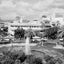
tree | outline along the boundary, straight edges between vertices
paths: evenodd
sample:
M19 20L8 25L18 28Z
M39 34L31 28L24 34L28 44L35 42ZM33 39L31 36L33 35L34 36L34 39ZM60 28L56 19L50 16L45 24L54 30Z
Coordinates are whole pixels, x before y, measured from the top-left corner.
M19 39L24 38L25 32L25 30L23 28L19 29L21 28L17 28L14 32L15 39L16 38L21 38Z
M0 31L0 35L5 36L9 35L8 34L8 27L1 27Z
M45 36L50 39L56 39L57 38L58 28L59 27L51 27L53 28L46 29L45 32Z
M4 27L3 30L4 32L8 32L8 27Z

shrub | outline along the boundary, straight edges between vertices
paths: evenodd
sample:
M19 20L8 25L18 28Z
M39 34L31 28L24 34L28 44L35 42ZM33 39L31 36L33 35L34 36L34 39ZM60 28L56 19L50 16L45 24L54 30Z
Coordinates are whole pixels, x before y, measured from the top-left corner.
M47 62L47 64L56 64L53 60L49 60L51 61Z
M13 52L7 51L2 53L4 54L1 58L0 56L0 61L2 61L2 64L15 64L18 63L16 64L22 63L26 60L26 56L25 53L21 52L21 53L22 54Z
M17 58L20 60L21 64L22 63L26 60L27 57L24 52L22 55Z
M28 55L26 61L27 63L32 64L33 60L34 62L35 56L33 55Z
M14 61L11 59L7 59L3 60L4 61L0 63L4 64L14 64Z
M35 61L34 59L33 64L43 64L42 61L42 59L40 58L35 58Z
M57 60L59 64L62 64L63 62L59 57Z
M52 57L48 55L47 54L44 58L46 62L50 61L53 57Z
M16 59L14 64L21 64L20 60L17 59L17 61Z
M37 58L33 55L31 55L27 57L27 63L30 64L43 64L42 61L43 60L39 57Z

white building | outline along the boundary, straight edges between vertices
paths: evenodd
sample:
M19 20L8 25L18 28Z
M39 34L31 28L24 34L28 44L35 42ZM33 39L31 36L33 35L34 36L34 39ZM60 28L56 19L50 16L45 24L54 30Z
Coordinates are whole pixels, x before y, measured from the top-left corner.
M18 21L13 21L13 23L8 23L8 31L9 33L14 35L14 30L18 28L19 27L24 29L27 30L30 28L34 30L41 30L41 22L37 21L31 21L26 23L21 21L23 20L21 19Z
M50 21L51 23L51 18L49 17L43 18L43 17L39 20L35 20L27 22L23 22L23 19L22 18L18 20L18 19L14 21L12 22L14 23L8 23L8 31L9 33L14 35L14 30L18 28L19 27L24 29L27 30L31 28L33 30L43 30L48 28L51 27Z

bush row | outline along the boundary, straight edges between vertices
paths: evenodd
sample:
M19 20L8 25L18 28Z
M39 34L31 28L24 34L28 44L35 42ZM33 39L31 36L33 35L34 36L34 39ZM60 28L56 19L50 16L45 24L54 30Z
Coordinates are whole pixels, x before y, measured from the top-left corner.
M63 64L63 61L59 58L55 59L54 57L47 55L45 55L43 59L39 57L37 57L34 55L25 55L25 53L24 52L20 53L16 53L8 51L9 52L3 52L3 55L0 55L0 64L54 64L58 63L59 64Z

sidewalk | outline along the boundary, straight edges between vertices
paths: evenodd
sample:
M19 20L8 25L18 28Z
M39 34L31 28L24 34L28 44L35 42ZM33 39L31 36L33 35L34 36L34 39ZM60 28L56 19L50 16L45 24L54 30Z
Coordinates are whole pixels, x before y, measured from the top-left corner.
M23 43L12 43L8 44L0 44L0 48L3 47L15 46L25 46L27 44ZM30 43L30 46L36 46L38 44L34 43Z

